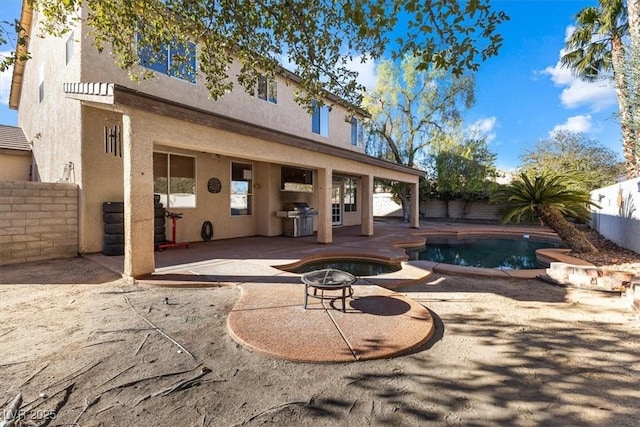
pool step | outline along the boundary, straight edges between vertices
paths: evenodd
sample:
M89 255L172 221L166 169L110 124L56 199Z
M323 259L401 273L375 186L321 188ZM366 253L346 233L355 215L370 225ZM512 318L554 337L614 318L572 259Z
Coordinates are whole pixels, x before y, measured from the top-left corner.
M546 271L546 275L539 278L550 281L558 284L574 286L579 288L609 292L613 292L624 293L634 276L629 272L605 269L593 266L574 265L560 262L552 262Z

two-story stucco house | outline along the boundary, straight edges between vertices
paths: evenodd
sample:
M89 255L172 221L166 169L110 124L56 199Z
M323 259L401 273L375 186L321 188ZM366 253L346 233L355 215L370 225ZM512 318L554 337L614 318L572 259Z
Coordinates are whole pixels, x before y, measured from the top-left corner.
M158 194L168 211L183 213L178 228L178 241L200 241L204 221L213 223L214 240L248 236L278 236L283 234L283 219L275 215L287 202L305 202L319 212L313 225L319 243L332 243L332 228L339 225L360 225L363 235L373 235L373 181L378 178L409 183L415 195L422 172L373 158L364 153L360 120L344 121L348 110L335 99L326 100L333 108L318 108L313 115L294 102L295 76L289 76L288 83L281 79L261 81L254 96L239 88L217 101L211 100L197 73L174 77L169 64L154 64L157 78L139 83L130 80L127 73L117 68L107 52L100 53L93 47L86 28L79 26L63 38L37 38L38 16L25 1L22 8L21 23L31 34L29 48L33 59L15 66L9 105L19 111L18 123L33 146L33 179L50 182L69 180L79 185L78 246L80 253L101 252L103 245L103 202L124 201L125 275L136 277L154 272L154 194ZM410 226L418 227L418 201L416 197ZM172 231L167 221L167 235Z

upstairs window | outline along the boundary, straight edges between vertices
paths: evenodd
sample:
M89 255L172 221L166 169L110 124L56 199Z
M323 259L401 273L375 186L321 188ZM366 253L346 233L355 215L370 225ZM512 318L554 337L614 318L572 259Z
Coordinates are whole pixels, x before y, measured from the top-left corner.
M38 73L38 97L39 103L42 103L44 99L45 94L44 90L44 78L45 74L44 71L44 67L42 64L39 66Z
M324 137L328 137L329 131L329 107L325 105L321 105L315 101L313 103L312 126L312 132L320 135Z
M177 43L171 43L168 45L162 45L157 51L150 47L139 47L138 50L141 65L148 69L182 80L195 84L196 82L196 48L195 43L189 43L187 48Z
M352 116L351 123L351 145L358 147L362 147L364 143L364 131L362 122L358 119Z
M66 64L70 64L69 63L73 57L74 53L74 32L72 31L66 42Z
M258 82L258 98L259 98L274 104L277 104L277 81L268 78L260 75Z

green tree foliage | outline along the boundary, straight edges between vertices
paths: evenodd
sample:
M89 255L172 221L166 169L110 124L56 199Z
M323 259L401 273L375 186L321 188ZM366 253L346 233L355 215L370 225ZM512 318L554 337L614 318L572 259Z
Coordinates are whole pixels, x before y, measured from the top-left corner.
M488 197L496 185L494 181L496 174L495 162L496 154L490 151L484 138L469 138L462 141L450 138L445 138L433 146L432 163L432 175L435 180L435 188L439 198L446 199L462 198L469 200Z
M553 133L549 138L539 140L532 148L521 155L521 171L532 179L536 176L560 172L569 173L578 178L576 182L577 188L588 191L613 184L624 172L624 166L615 152L601 145L597 140L589 138L581 132L559 131Z
M0 72L4 72L17 61L27 61L30 57L26 48L28 45L28 38L18 19L12 22L6 21L0 21L0 46L7 44L15 46L15 50L10 51L8 55L0 53Z
M634 117L638 112L634 110L631 99L634 86L625 66L627 59L627 48L624 43L629 33L627 8L623 0L600 0L600 6L583 8L576 16L577 27L567 40L566 45L567 51L561 58L561 63L572 70L576 76L588 81L592 81L610 77L612 72L618 101L623 141L623 149L627 178L632 178L640 174L640 159L637 155L638 140L637 133L633 130Z
M432 142L442 138L453 129L458 129L462 121L461 112L471 107L475 101L474 92L474 79L469 76L455 77L442 70L433 69L428 71L419 71L420 58L408 55L399 63L389 60L381 61L377 68L377 80L375 88L366 93L363 104L372 116L367 124L368 136L366 150L368 154L410 167L417 167L424 164L428 154L427 150ZM399 184L394 187L394 191L401 203L405 219L409 217L410 196L408 186Z
M497 31L499 24L509 19L503 12L493 10L489 0L475 0L462 3L457 0L442 0L428 1L372 0L367 2L302 0L277 2L244 0L28 0L41 14L45 34L61 35L80 20L91 26L95 47L112 53L118 65L139 77L147 77L140 68L139 49L157 51L161 46L171 43L187 52L188 42L198 42L198 66L212 98L217 100L233 87L232 79L236 78L246 90L252 92L260 74L288 76L281 66L283 61L296 67L292 70L300 79L297 100L310 107L312 99L321 99L325 90L355 105L359 105L361 94L355 73L349 66L351 61L366 61L388 55L395 58L410 54L418 58L417 68L424 70L434 67L447 70L458 76L469 70L476 70L481 61L497 54L503 39ZM237 76L228 76L229 65L234 57L241 62L241 70ZM403 37L390 41L391 35L401 28Z
M587 240L585 236L570 223L566 218L574 218L581 221L586 221L590 218L589 206L597 206L590 198L589 192L578 189L576 179L570 175L562 174L549 174L537 176L532 179L522 172L518 179L513 181L510 185L504 186L494 194L493 201L506 205L503 216L503 222L538 219L557 233L560 238L576 253L597 252L596 248Z
M448 135L434 142L431 147L431 152L427 164L428 178L420 187L422 199L439 199L445 201L445 215L449 218L449 201L459 199L465 200L465 212L468 212L475 200L487 199L496 189L498 185L494 180L496 173L495 163L496 155L489 150L485 138L476 136L472 137L464 137L460 131Z

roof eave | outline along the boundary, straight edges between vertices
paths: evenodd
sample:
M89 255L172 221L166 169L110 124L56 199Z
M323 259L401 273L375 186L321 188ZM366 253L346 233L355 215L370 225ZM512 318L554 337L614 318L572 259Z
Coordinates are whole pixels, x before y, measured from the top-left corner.
M19 106L26 60L17 60L14 64L13 69L11 86L9 98L9 108L16 110L20 107ZM29 2L25 0L22 3L22 7L20 20L20 24L27 36L27 46L19 45L16 48L16 58L19 58L25 54L28 50L29 38L31 34L31 30L33 15L33 11Z

